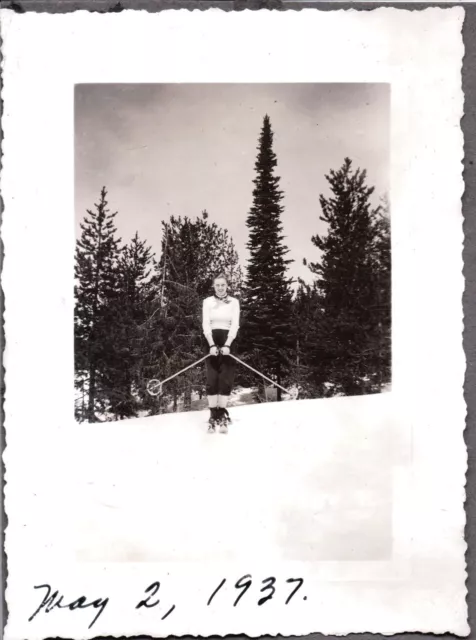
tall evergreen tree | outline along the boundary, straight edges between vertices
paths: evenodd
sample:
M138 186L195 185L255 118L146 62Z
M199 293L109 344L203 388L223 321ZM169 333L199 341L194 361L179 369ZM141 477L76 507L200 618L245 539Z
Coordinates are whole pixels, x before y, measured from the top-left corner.
M124 249L118 263L118 293L114 310L114 317L109 329L114 338L111 365L109 369L109 391L110 411L118 418L136 417L141 406L138 390L142 384L139 378L140 364L148 347L141 338L140 329L147 317L147 310L156 294L152 276L155 263L151 249L144 241L140 240L137 231L132 240Z
M293 261L285 258L289 251L283 242L282 225L281 221L283 192L279 188L280 178L274 174L278 162L273 147L273 136L269 116L265 115L259 139L257 159L255 164L256 176L254 180L253 203L248 215L247 224L249 231L248 247L250 256L248 262L244 301L243 342L246 348L246 352L256 365L281 384L290 369L290 358L293 342L291 279L287 278L287 266ZM278 401L282 394L278 388Z
M373 347L370 352L369 357L373 362L374 379L378 389L391 381L391 296L391 241L390 208L388 197L384 196L379 210L375 226L375 240L374 249L372 253L374 262L375 282L374 334L375 338Z
M75 262L75 359L76 387L82 391L87 400L76 410L77 419L92 422L97 420L96 411L104 412L107 408L107 395L104 390L107 385L108 369L111 363L112 341L111 332L112 310L117 294L117 262L120 252L120 238L115 237L117 232L114 222L117 213L109 213L106 188L102 187L99 202L94 205L95 210L88 210L81 225L81 237L76 241Z
M353 172L351 159L346 158L341 168L326 175L332 194L330 198L319 196L322 212L320 219L327 223L327 236L314 235L312 241L322 254L319 262L309 264L311 271L318 276L317 285L320 293L323 315L319 328L319 341L313 350L314 366L320 377L324 376L334 387L336 391L349 395L365 393L377 375L375 354L382 345L384 331L378 322L387 322L387 317L379 306L388 304L389 298L381 299L380 294L387 285L382 278L382 265L385 260L381 247L385 233L385 226L380 217L380 207L373 208L370 200L375 188L366 186L366 172L359 169Z

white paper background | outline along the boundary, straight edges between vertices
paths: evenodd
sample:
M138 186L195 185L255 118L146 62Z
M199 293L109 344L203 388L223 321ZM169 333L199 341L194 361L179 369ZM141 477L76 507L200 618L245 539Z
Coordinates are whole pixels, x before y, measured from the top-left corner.
M104 16L82 12L66 15L2 13L4 89L2 196L5 204L3 227L6 354L6 489L9 619L6 638L83 637L136 634L282 634L413 631L468 634L465 594L464 491L466 464L463 389L465 363L462 342L462 217L461 213L463 140L459 122L463 112L461 82L463 9L429 9L417 13L400 10L267 12L172 11L155 14L132 12ZM393 426L408 443L409 455L394 470L394 554L389 563L314 563L293 567L276 559L257 561L251 545L249 566L222 567L211 564L79 563L73 553L78 515L85 495L88 464L103 457L106 471L111 438L127 438L128 423L105 428L77 426L73 420L73 364L74 150L73 129L74 83L87 82L294 82L392 82L391 185L393 264L393 392L379 398L355 400L354 411ZM292 577L294 567L305 580L309 600L286 608L277 601L265 609L244 598L241 608L204 608L198 595L209 594L225 575L234 580L246 573ZM47 582L64 591L69 602L80 595L110 596L109 609L88 632L92 612L52 613L27 621L40 599L31 586ZM180 612L159 623L163 611L135 612L134 605L158 575L167 575L167 596L180 603Z

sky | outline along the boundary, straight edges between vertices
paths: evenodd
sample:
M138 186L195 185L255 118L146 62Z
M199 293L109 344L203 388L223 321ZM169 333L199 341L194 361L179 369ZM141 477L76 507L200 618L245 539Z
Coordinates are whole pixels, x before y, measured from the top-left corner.
M246 267L248 230L246 220L252 201L254 170L259 136L265 114L270 118L278 164L274 174L281 177L280 187L284 192L282 223L289 258L295 260L290 266L289 275L311 281L313 277L303 260L315 261L319 254L310 237L315 234L325 234L326 226L320 219L319 195L330 195L325 175L340 168L345 158L349 156L355 168L367 169L367 185L375 187L375 205L389 189L390 87L386 84L123 84L77 85L75 91L75 192L76 234L80 232L79 223L98 200L101 188L106 186L110 210L117 213L116 225L122 241L127 242L137 233L160 256L161 221L173 215L194 218L206 209L211 221L228 230L235 243L242 265Z

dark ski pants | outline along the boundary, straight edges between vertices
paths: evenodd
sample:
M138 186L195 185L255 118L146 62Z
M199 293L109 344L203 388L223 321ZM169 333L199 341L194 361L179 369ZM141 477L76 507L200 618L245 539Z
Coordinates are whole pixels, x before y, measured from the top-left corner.
M218 356L210 356L206 361L206 365L207 383L206 388L208 396L220 395L229 396L232 390L235 374L235 366L236 362L233 358L219 354ZM215 345L219 347L223 346L226 341L229 332L225 330L214 329L212 333Z

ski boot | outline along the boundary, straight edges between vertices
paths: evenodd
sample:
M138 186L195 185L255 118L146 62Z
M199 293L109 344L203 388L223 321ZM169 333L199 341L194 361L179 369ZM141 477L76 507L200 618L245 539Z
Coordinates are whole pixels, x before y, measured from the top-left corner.
M216 428L218 423L218 408L215 407L210 409L210 415L209 420L208 433L212 434L216 432Z
M229 433L228 432L228 426L231 421L228 412L226 408L221 408L219 414L218 422L219 428L220 433L225 434Z

